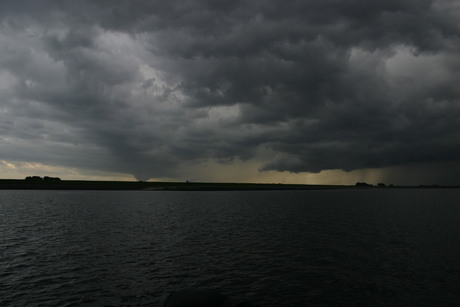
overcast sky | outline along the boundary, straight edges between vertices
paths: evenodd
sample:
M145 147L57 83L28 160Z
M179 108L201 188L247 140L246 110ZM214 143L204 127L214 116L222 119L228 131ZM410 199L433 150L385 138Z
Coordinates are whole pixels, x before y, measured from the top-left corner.
M180 1L130 0L1 0L0 5L0 170L2 178L22 178L28 175L56 175L66 179L170 180L323 183L385 182L399 184L460 184L460 2L456 0L289 0L206 0Z

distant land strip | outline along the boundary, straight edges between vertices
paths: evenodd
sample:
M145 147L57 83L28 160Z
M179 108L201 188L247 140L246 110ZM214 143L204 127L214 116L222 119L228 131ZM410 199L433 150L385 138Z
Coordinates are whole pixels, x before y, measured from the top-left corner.
M256 183L220 183L198 182L170 182L116 181L95 181L73 180L61 180L57 178L52 178L54 180L0 179L0 189L5 190L11 189L18 190L122 190L155 191L233 191L256 190L304 190L349 189L384 189L405 188L460 188L460 186L444 186L430 185L408 186L393 186L373 185L360 183L355 185L321 185L299 184L278 184Z

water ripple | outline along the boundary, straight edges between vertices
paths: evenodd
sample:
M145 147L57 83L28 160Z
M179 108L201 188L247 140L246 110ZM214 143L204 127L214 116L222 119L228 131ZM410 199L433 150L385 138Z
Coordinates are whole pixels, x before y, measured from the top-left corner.
M142 192L64 191L0 191L0 306L156 306L160 296L167 292L189 287L217 288L231 296L245 298L265 306L334 306L338 305L449 306L459 301L460 275L460 245L458 241L460 210L456 204L460 198L459 190L397 191L296 191L236 192Z

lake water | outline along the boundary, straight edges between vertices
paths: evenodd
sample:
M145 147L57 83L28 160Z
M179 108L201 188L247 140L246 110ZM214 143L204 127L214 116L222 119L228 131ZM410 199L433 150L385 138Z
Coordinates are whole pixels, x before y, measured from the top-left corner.
M460 189L431 189L421 190L378 189L374 190L188 192L94 191L0 191L0 306L157 306L159 297L164 293L190 287L217 289L233 297L245 299L263 306L452 306L460 303Z

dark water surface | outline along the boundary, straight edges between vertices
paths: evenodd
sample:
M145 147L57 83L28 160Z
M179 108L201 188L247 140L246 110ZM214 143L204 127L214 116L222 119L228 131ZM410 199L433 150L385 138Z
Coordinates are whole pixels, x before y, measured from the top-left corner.
M52 191L0 191L0 306L157 306L159 298L163 293L189 287L214 288L232 296L246 299L265 306L456 306L460 301L460 190L421 189L408 190L377 190L200 192Z

